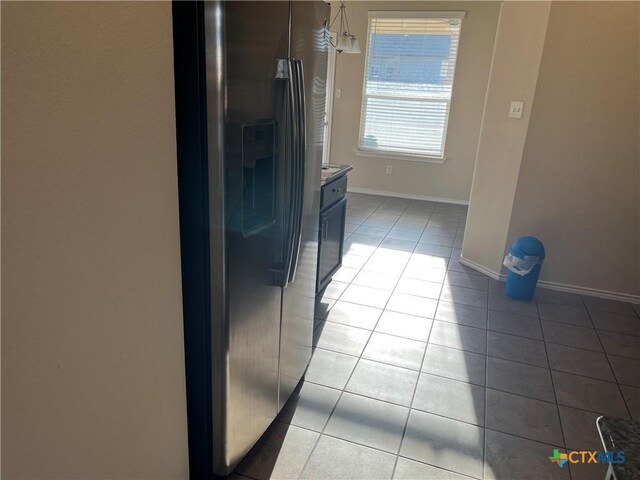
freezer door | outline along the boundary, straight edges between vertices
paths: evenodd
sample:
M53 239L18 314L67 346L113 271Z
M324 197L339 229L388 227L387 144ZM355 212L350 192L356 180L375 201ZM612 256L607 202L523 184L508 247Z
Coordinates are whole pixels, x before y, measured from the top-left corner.
M304 128L302 134L302 156L304 175L300 181L302 189L301 222L299 230L299 246L294 256L295 262L287 285L283 292L283 303L281 333L279 408L283 406L304 373L311 356L318 244L320 184L325 106L325 96L328 55L328 35L325 28L330 14L330 5L320 1L294 2L292 6L290 56L298 60L299 80L302 87L301 103L305 111L305 119L298 125Z
M278 208L284 181L283 153L280 148L281 122L285 86L277 74L278 60L287 56L289 3L285 2L243 2L224 3L225 27L225 119L224 123L225 241L226 337L212 338L212 349L226 348L226 355L221 364L215 365L212 374L224 376L224 397L216 404L214 390L213 417L225 419L221 429L213 431L215 474L227 475L260 437L276 416L278 409L278 377L281 310L283 240L284 220ZM212 264L212 276L220 274Z

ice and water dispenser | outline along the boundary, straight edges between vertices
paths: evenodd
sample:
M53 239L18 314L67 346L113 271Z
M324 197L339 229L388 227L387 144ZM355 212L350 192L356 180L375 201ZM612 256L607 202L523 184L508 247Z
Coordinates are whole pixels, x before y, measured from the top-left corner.
M246 237L256 234L274 224L276 216L276 125L274 120L227 124L227 201L227 219L233 229L241 232L242 236Z

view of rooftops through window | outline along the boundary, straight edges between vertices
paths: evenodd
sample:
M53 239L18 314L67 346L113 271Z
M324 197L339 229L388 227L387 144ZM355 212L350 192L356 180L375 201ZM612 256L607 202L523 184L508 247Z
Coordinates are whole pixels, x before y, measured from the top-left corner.
M443 156L450 101L452 93L461 22L458 18L404 18L386 17L382 13L371 17L365 83L360 148L364 149L394 152L405 154L439 157Z

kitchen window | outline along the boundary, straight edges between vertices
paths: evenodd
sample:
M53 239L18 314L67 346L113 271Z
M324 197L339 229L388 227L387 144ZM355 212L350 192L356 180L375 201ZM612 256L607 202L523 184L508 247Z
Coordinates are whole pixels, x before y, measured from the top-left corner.
M465 12L430 12L369 12L369 30L358 151L361 155L394 158L443 163L445 143L462 19Z

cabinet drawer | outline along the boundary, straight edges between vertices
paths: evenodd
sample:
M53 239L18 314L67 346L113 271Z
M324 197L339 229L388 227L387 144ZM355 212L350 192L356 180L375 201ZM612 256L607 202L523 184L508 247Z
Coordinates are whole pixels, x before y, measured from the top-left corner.
M322 210L332 205L338 201L345 197L347 188L347 177L346 175L322 187L321 204L320 209Z

